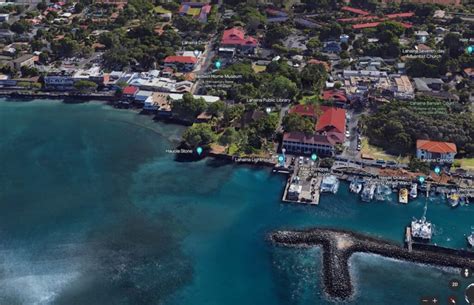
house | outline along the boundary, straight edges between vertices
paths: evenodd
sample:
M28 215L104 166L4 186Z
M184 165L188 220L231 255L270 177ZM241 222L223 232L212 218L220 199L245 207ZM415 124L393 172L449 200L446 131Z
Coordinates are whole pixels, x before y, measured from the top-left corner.
M182 2L181 6L179 8L178 13L182 16L187 15L192 17L204 23L207 22L207 19L212 7L209 3L203 2Z
M37 60L38 60L38 56L37 56L30 54L25 54L11 61L10 66L15 69L18 70L25 66L28 67L32 67Z
M412 84L409 79L406 75L395 75L391 76L394 83L394 85L392 89L395 98L403 100L410 100L414 99L415 96L414 91Z
M123 89L122 93L123 97L128 98L134 99L139 90L139 88L134 86L127 86Z
M251 36L246 36L244 32L241 28L236 27L229 29L224 31L221 41L221 47L228 48L235 48L239 51L245 53L254 53L258 45L258 40Z
M466 68L462 71L464 72L464 76L470 80L474 80L474 68Z
M139 103L144 104L147 99L152 96L153 92L151 91L139 90L136 94L134 98L135 101Z
M0 22L7 22L9 19L9 14L5 13L1 14L0 15Z
M178 56L174 55L176 56L169 56L164 59L164 67L170 67L177 70L177 71L184 72L188 72L194 70L195 66L197 62L197 58L194 56Z
M283 136L282 148L286 149L286 152L290 153L303 154L309 155L315 153L319 156L333 156L335 153L335 143L328 137L324 135L316 134L306 134L302 132L286 132Z
M457 152L456 144L449 142L442 142L427 140L417 140L416 145L416 155L418 159L423 160L428 162L441 163L452 163Z
M323 52L330 53L340 53L342 50L341 45L339 42L333 41L329 41L324 43Z
M415 86L416 87L417 91L426 92L437 91L441 91L444 83L441 79L437 78L414 78Z
M322 92L321 98L326 102L331 102L335 104L336 106L344 108L345 107L350 103L344 91L335 89L331 89L333 90L326 90Z
M426 31L416 31L414 34L417 42L420 43L426 43L429 37L429 33Z

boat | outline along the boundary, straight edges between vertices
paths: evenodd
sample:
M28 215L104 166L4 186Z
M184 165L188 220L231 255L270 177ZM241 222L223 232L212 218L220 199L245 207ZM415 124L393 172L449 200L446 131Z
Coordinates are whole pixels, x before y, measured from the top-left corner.
M360 193L363 187L363 182L357 179L356 179L351 182L349 187L351 192L358 194Z
M320 188L320 192L330 192L334 194L336 194L338 190L339 186L339 181L336 176L332 175L323 177Z
M411 186L409 195L411 199L416 199L417 197L417 185L416 183L412 183Z
M474 231L468 236L467 237L467 241L469 246L474 248Z
M385 184L379 183L381 184L377 184L376 188L375 195L376 200L383 201L389 199L392 193L392 191L391 187Z
M373 183L368 183L366 184L365 184L362 191L361 196L362 201L366 202L370 202L373 199L376 187L377 186Z
M401 190L400 188L399 195L399 202L402 203L407 204L408 202L408 190L406 188L402 188Z
M460 201L460 197L458 193L454 190L451 190L447 195L448 204L453 208L458 206Z
M416 240L423 241L427 241L431 240L432 236L432 223L426 220L427 205L427 201L425 201L425 204L423 216L419 219L413 218L412 222L411 223L411 234L413 239Z

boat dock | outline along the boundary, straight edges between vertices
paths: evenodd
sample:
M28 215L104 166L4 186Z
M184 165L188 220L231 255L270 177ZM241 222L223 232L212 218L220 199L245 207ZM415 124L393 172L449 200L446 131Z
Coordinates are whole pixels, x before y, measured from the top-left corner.
M406 227L405 236L405 242L407 246L408 250L408 252L412 252L413 244L412 236L411 231L411 227L409 226Z

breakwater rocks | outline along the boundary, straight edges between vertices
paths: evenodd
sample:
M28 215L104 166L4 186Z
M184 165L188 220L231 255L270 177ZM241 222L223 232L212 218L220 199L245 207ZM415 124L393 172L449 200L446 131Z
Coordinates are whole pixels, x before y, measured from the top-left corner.
M410 253L407 249L397 244L365 235L344 230L320 228L313 228L304 230L287 230L275 231L269 235L270 240L277 245L292 247L303 247L320 246L323 251L323 283L327 294L331 297L338 299L345 299L349 297L353 294L353 285L350 277L348 260L353 253L371 253L391 258L418 263L441 266L461 268L466 267L474 268L474 253L466 251L443 248L431 245L414 247Z

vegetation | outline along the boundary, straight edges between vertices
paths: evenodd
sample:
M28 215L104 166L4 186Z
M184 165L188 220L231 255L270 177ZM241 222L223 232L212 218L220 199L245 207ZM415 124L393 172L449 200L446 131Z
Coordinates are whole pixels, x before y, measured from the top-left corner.
M399 102L395 102L380 107L377 112L369 116L363 117L364 132L368 136L370 144L382 147L386 151L393 154L400 154L404 155L415 152L416 139L426 139L453 142L457 145L459 156L474 156L474 118L471 113L449 113L447 108L441 108L437 111L431 112L435 107L439 107L440 102L429 98L422 98L416 100L410 104ZM420 105L426 106L421 108Z

